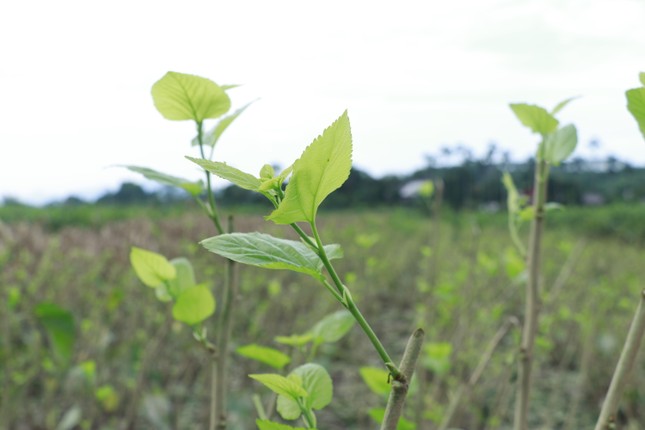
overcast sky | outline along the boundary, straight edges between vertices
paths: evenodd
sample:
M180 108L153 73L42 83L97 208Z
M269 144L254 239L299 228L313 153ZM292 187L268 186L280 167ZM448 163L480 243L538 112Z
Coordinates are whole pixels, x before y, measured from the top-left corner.
M596 155L611 153L634 163L645 164L645 142L625 108L624 90L638 85L638 73L645 70L645 0L529 0L375 1L329 0L141 1L3 1L0 15L0 195L37 203L74 194L90 198L127 180L144 181L114 165L135 164L194 179L202 177L184 155L197 155L189 143L195 132L192 123L165 121L153 106L149 87L169 70L205 76L220 84L244 84L230 93L235 107L259 98L226 133L216 148L216 159L255 173L266 162L285 165L297 158L306 145L347 108L354 133L354 165L376 175L408 172L425 164L425 154L437 154L443 145L465 144L481 154L492 140L521 160L533 152L537 139L515 121L507 103L527 101L551 108L560 100L577 95L583 96L560 114L561 121L576 123L581 141L576 155L591 155L588 142L597 138L602 144Z

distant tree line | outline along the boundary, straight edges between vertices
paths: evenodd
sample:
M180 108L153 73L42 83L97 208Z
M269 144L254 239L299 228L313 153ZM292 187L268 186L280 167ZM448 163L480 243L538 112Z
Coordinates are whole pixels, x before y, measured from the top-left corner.
M377 179L354 167L347 182L325 202L325 208L338 208L410 205L418 204L414 197L403 191L408 184L425 180L441 181L443 185L442 201L454 209L475 209L484 206L504 206L506 193L501 181L502 172L507 171L511 173L518 189L530 196L534 163L532 159L519 163L512 163L507 152L501 152L492 144L482 157L475 157L469 149L462 146L444 148L439 156L427 156L426 167L405 175L388 175ZM613 157L590 160L576 158L552 169L549 182L549 200L568 205L601 204L620 202L645 202L645 167L637 167ZM123 183L117 191L106 193L94 202L103 205L151 205L186 202L190 199L183 192L169 187L148 191L135 183ZM237 205L268 204L262 196L233 186L218 190L223 205ZM71 205L87 203L75 196L57 204ZM5 199L5 204L19 204L15 199Z

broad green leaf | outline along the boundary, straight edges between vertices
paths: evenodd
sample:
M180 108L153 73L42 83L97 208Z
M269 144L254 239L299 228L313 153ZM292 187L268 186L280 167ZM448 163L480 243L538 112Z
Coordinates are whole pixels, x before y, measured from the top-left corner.
M325 407L331 402L333 393L333 384L331 378L326 370L320 365L313 363L307 363L295 369L290 373L290 377L296 374L302 381L302 386L309 395L304 399L304 408L311 410L319 410ZM277 409L283 419L292 420L299 418L301 414L301 410L298 404L292 397L288 396L280 395L277 401Z
M196 284L193 267L189 260L185 258L177 258L170 261L170 262L175 268L177 276L168 282L168 291L171 296L176 299L183 291L195 285Z
M367 411L370 417L380 424L382 423L385 415L385 408L374 408ZM403 417L400 417L399 421L396 428L398 430L416 430L416 425L412 422Z
M175 320L183 322L189 325L194 325L199 323L206 319L214 313L216 305L215 300L209 288L204 285L196 285L185 290L178 296L172 310L173 316Z
M569 124L548 135L544 143L544 153L543 155L546 162L556 166L569 157L575 149L577 144L577 131L574 125Z
M175 278L176 276L176 269L165 257L159 254L136 247L132 247L130 255L131 264L142 283L150 287L155 288L162 284Z
M233 113L222 118L219 121L212 129L204 134L203 139L203 144L212 147L214 147L223 133L237 117L241 116L240 115L252 102L240 108ZM199 140L196 136L192 141L193 146L199 145Z
M352 145L352 140L349 119L345 111L340 117L306 148L302 155L293 165L292 177L285 191L285 196L277 209L266 218L278 224L289 224L301 221L313 222L320 204L329 194L340 187L349 177L351 167Z
M193 182L182 178L176 177L147 168L138 166L123 166L133 172L141 174L148 179L152 180L161 184L177 187L184 190L193 196L199 195L203 189L203 185L201 181Z
M237 353L243 356L266 364L276 369L281 369L288 364L291 360L289 356L275 349L254 344L244 346L237 348Z
M71 362L76 336L74 317L72 313L52 303L41 303L35 307L35 314L40 324L44 327L49 343L54 355L63 365L67 365Z
M284 269L308 274L318 279L322 279L322 262L316 253L306 245L301 242L276 238L267 234L253 232L251 233L235 233L218 235L200 242L205 248L212 252L240 263L252 265L269 269Z
M388 381L389 377L389 371L380 368L372 367L361 367L359 371L361 376L372 392L381 395L386 395L390 392L391 386Z
M543 108L535 105L523 104L511 104L510 106L513 111L522 124L529 128L534 132L542 135L546 135L556 130L559 123L550 113Z
M637 121L640 130L645 138L645 87L640 88L631 89L626 92L627 102L627 107L629 111ZM641 74L641 80L643 75Z
M302 381L300 381L295 378L289 378L276 374L251 374L249 377L256 380L264 385L271 390L279 395L286 396L295 399L307 397L307 392L302 385Z
M571 101L575 100L580 97L579 96L575 96L564 100L557 104L550 113L553 117L554 116L570 103Z
M314 338L313 334L308 333L306 334L298 335L296 334L288 336L278 336L273 339L277 342L286 345L298 347L303 346L312 341Z
M442 376L446 374L450 370L451 364L452 347L451 343L441 342L431 343L425 345L425 350L426 354L423 360L423 365L437 375Z
M204 159L200 159L186 156L186 158L202 167L203 168L221 178L229 181L241 188L253 191L258 191L261 183L260 180L252 175L230 166L222 162L215 162Z
M211 80L198 76L173 72L169 72L154 84L151 91L155 106L160 113L168 120L192 120L199 122L211 118L217 118L226 113L230 108L230 99L224 90Z
M348 310L340 310L323 318L310 330L317 343L331 343L336 342L346 335L353 326L356 320Z
M257 419L256 422L259 430L306 430L305 428L299 427L295 427L270 421Z

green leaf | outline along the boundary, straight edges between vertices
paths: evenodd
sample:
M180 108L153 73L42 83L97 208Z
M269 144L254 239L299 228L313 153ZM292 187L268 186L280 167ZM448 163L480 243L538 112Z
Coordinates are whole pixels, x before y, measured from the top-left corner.
M433 372L437 375L442 376L446 374L450 370L451 364L452 346L450 343L442 342L432 343L426 344L425 349L426 355L423 361L424 366Z
M543 108L535 105L523 104L511 104L510 106L513 111L522 124L529 128L534 132L542 135L546 135L556 130L559 123L550 113Z
M219 117L228 111L231 103L229 97L223 89L211 80L198 76L173 72L169 72L152 86L152 95L156 109L168 120L193 120L197 122L201 122L206 119Z
M352 141L349 119L346 110L338 119L307 147L299 159L294 163L292 177L285 190L285 196L278 208L266 218L278 224L289 224L301 221L313 222L320 204L329 194L340 187L349 177L351 167Z
M271 390L279 395L286 396L295 400L302 398L307 397L307 392L302 385L302 381L300 381L295 378L289 378L276 374L251 374L249 377L256 380L264 385Z
M196 284L193 267L189 260L185 258L177 258L170 261L170 262L174 267L176 271L176 276L168 282L168 291L171 296L176 299L183 291L195 285Z
M626 92L627 102L627 107L629 111L636 120L642 134L645 138L645 86L640 88L631 89ZM641 80L643 75L641 74Z
M278 336L274 338L275 341L282 344L291 346L300 347L305 345L313 340L314 338L313 334L309 333L305 334L299 335L296 334L288 336Z
M420 186L418 192L419 196L420 196L427 199L431 198L434 193L434 185L433 181L429 180L425 180Z
M240 114L249 106L252 102L240 108L233 113L222 118L219 121L211 130L204 134L203 139L203 144L212 147L214 147L223 133ZM199 146L199 141L197 137L192 140L192 146Z
M253 232L251 233L239 233L223 234L201 241L202 246L212 252L240 263L252 265L269 269L282 269L305 273L318 279L322 279L322 262L316 253L306 245L301 242L276 238L267 234Z
M308 410L319 410L325 407L331 402L333 394L333 384L331 378L325 368L315 363L308 363L294 369L289 376L296 375L302 382L302 386L309 395L304 399L304 408ZM301 410L300 406L292 397L288 396L280 395L277 401L277 409L283 419L292 420L299 418L301 414Z
M544 153L543 155L546 162L556 166L569 157L575 149L577 144L577 131L574 125L569 124L548 135L544 143Z
M372 392L373 392L379 395L386 395L391 391L391 386L388 381L390 373L387 370L375 367L361 367L359 371L361 376Z
M550 113L553 117L554 116L570 103L570 102L579 98L579 96L575 96L564 100L557 104Z
M199 195L203 189L203 185L201 181L194 182L181 178L165 174L148 168L137 166L123 166L133 172L141 174L148 179L166 185L177 187L184 190L193 196Z
M340 310L323 318L310 330L317 343L331 343L336 342L348 333L355 323L355 319L349 311L345 310Z
M299 427L295 427L270 421L257 419L256 422L259 430L306 430L305 428Z
M142 283L150 287L155 288L162 284L175 278L176 276L176 269L165 257L159 254L136 247L132 247L130 255L131 264Z
M275 177L275 171L273 167L269 164L264 164L260 171L260 179L262 180L266 180L271 179Z
M35 310L35 314L40 324L44 327L49 343L54 355L63 365L67 365L71 362L76 336L74 317L72 313L64 309L53 303L46 302L36 306Z
M641 72L639 75L639 79L642 85L645 86L645 72Z
M269 179L262 179L262 183L258 190L261 192L276 188L280 188L287 177L291 174L293 169L293 165L292 165L285 169L278 175ZM262 178L262 171L261 176Z
M216 306L214 298L209 288L204 285L196 285L181 292L173 306L172 313L175 320L183 322L189 325L194 325L203 321L213 314Z
M202 167L204 169L212 173L221 178L229 181L241 188L257 192L261 184L260 180L252 175L230 166L223 162L215 162L204 159L200 159L186 156L186 158Z
M291 360L289 356L275 349L254 344L250 344L238 348L237 353L243 356L266 364L276 369L281 369L288 364Z

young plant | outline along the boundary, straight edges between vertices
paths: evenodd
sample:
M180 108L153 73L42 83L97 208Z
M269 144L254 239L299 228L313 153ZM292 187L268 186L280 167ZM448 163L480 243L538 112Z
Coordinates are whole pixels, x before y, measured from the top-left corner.
M200 243L210 251L240 263L271 269L289 270L307 274L323 285L334 298L350 312L370 340L393 381L405 389L398 390L406 393L411 372L404 373L393 361L378 337L360 311L349 290L342 282L331 261L342 257L342 250L338 244L324 245L318 230L316 220L319 207L326 197L343 184L349 176L351 165L352 143L349 120L346 111L312 143L292 165L277 175L271 166L265 165L258 176L243 172L224 163L187 157L203 168L245 189L260 193L270 200L276 209L266 218L277 224L290 226L300 236L300 241L287 240L256 232L224 234L204 240ZM313 238L303 230L298 223L306 223ZM420 345L423 331L417 331L415 336ZM282 186L290 174L289 185ZM398 401L402 401L406 395L396 397Z
M156 109L167 119L179 121L187 120L195 122L197 134L192 141L193 146L198 146L201 157L206 158L206 149L210 148L208 159L212 159L215 146L223 133L248 106L248 104L226 116L232 104L226 91L236 86L232 85L220 86L208 79L192 75L173 72L169 72L152 86L152 95ZM236 286L234 262L229 260L227 264L226 280L221 297L223 303L215 333L216 345L206 340L206 329L194 330L195 337L211 354L213 362L213 374L212 381L210 430L225 430L227 426L227 414L226 410L227 396L226 384L228 345L233 316L233 302ZM204 286L194 286L183 292L174 292L163 288L166 284L171 285L174 278L171 270L173 264L161 261L157 255L157 261L166 271L153 280L156 286L145 284L155 288L159 300L175 300L175 307L183 308L183 303L188 303L196 308L176 315L173 307L174 317L194 326L205 319L204 312L197 312L198 307L202 311L209 309L209 317L214 311L215 302L210 291ZM201 206L213 223L218 234L225 233L214 195L210 172L205 171L206 186L202 181L191 181L141 166L125 166L130 170L158 183L183 189ZM133 249L133 258L140 262L144 251ZM208 132L205 127L207 120L220 119ZM233 231L232 218L229 218L228 231ZM194 311L196 316L189 316Z
M534 344L537 332L540 303L540 275L542 244L545 214L547 207L547 186L550 166L559 164L572 154L577 144L577 132L575 126L570 124L561 127L555 115L573 99L566 99L550 111L538 106L525 104L510 104L511 108L521 123L540 136L541 140L537 150L532 202L529 212L531 216L531 227L528 246L526 250L528 273L526 289L524 321L519 356L519 368L514 426L514 430L528 430L528 413L531 388L531 376ZM510 216L517 216L520 207L509 192L509 204ZM523 248L515 230L515 222L511 222L511 232L514 241L520 250Z

